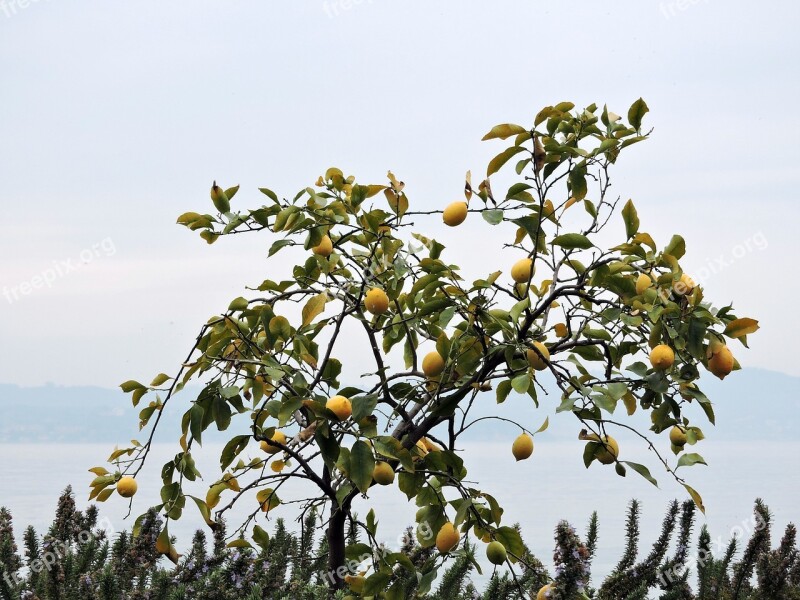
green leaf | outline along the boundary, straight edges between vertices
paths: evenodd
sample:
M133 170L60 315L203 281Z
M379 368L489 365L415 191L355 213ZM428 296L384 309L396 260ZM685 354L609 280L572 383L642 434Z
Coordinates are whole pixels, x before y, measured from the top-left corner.
M363 595L370 597L377 596L377 594L385 589L391 578L391 574L384 571L379 571L366 578L363 590Z
M323 292L310 298L305 305L302 311L302 322L303 326L307 325L313 321L317 316L323 312L327 301L327 294Z
M589 238L581 234L575 233L569 233L560 235L553 239L552 243L567 249L588 249L594 246Z
M620 461L628 466L638 473L652 484L658 488L658 483L652 476L648 468L643 465L636 463L628 461Z
M232 411L226 399L220 397L215 399L213 407L214 417L217 427L219 431L225 431L230 424L232 416Z
M253 539L256 543L259 546L266 551L267 546L269 542L269 536L267 532L261 527L255 524L253 532Z
M628 120L633 127L638 131L641 129L642 121L646 113L649 112L649 108L646 103L641 97L635 102L633 103L628 112Z
M520 317L523 311L530 307L530 298L526 296L526 298L518 302L513 306L509 312L509 316L512 321L517 321Z
M271 190L267 188L259 188L259 191L264 194L271 198L274 202L278 202L278 198L276 194Z
M146 386L134 380L130 380L120 384L120 387L124 393L129 393L135 390L140 389L146 389Z
M177 220L178 224L186 225L190 225L196 221L202 219L204 215L194 212L187 212L180 215Z
M375 465L374 457L371 448L364 441L358 440L352 447L350 455L350 466L349 477L360 491L364 494L368 489L372 481L372 475Z
M504 213L502 209L493 209L489 210L482 211L482 216L485 221L492 225L496 225L502 222Z
M370 557L373 555L369 545L362 543L355 543L347 546L345 551L345 555L348 560L360 563L365 556Z
M158 374L153 380L150 385L152 387L156 387L161 385L170 379L169 375L162 373Z
M229 200L233 199L233 198L238 191L240 187L241 186L237 185L236 186L229 188L225 190L225 195L228 199Z
M707 465L704 458L700 454L694 453L688 453L682 455L679 460L676 468L679 468L683 466L692 466L696 464L700 464Z
M622 216L625 224L627 239L631 238L637 234L640 225L640 221L635 207L630 198L622 210Z
M503 380L497 387L496 394L496 399L498 404L503 403L506 399L512 390L512 386L511 381L507 380Z
M205 502L199 498L193 496L189 496L195 503L205 522L210 526L212 526L216 524L211 517L210 510Z
M495 538L503 544L503 545L510 554L516 557L523 557L525 553L525 547L519 533L514 527L504 526L497 529L495 533Z
M229 311L241 311L247 309L248 305L248 301L242 297L238 297L231 302L228 308Z
M520 134L529 132L525 128L514 124L500 124L492 128L482 139L482 141L493 139L506 139L514 135Z
M199 403L195 403L190 410L190 428L192 436L200 445L202 436L204 415L205 413L203 408Z
M284 240L279 240L273 243L270 248L268 252L268 256L272 256L284 247L294 245L294 241L290 239L282 239Z
M497 172L515 155L525 150L524 146L511 146L493 158L490 162L487 168L487 177L488 177Z
M511 381L511 386L516 392L521 394L527 392L528 389L531 383L530 377L527 372L517 376Z
M664 251L665 253L670 255L677 259L683 258L686 250L685 240L679 235L673 235L673 236Z
M571 195L578 200L584 200L588 190L586 180L586 168L584 163L578 163L569 173L568 180L569 180Z
M323 458L328 465L331 466L336 462L340 452L340 447L333 436L327 428L324 430L320 427L315 433L314 438L321 451Z
M398 476L398 488L406 495L409 500L417 495L425 480L424 475L416 473L401 471Z
M355 422L358 422L372 414L376 408L378 399L377 395L369 395L365 396L357 396L351 399L353 408L352 417Z
M223 471L228 468L239 454L245 449L248 444L250 439L250 435L240 435L232 438L224 447L220 457L220 466Z

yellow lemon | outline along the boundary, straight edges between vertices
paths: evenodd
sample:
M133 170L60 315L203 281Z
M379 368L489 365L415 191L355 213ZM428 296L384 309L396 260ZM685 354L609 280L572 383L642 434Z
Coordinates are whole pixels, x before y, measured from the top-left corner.
M650 354L650 361L653 367L657 370L663 371L671 368L674 363L675 357L673 349L669 346L665 344L661 344L653 348Z
M138 485L134 478L126 476L121 478L117 483L117 491L119 495L125 498L129 498L133 497L136 493L138 489Z
M458 544L460 540L460 535L452 523L447 521L440 529L436 537L436 546L438 551L443 554L446 554L453 550Z
M395 477L395 473L389 463L381 461L376 464L373 470L373 480L380 485L387 486L393 484Z
M683 429L675 425L671 430L669 435L670 443L678 447L683 447L688 441L686 433Z
M535 370L540 371L548 368L550 357L549 349L541 342L537 341L532 344L538 350L538 354L534 349L528 349L526 353L528 362Z
M345 583L349 586L351 590L359 594L363 591L366 579L362 576L358 575L346 575L344 578Z
M673 292L679 296L683 296L691 293L696 285L694 281L685 273L683 273L679 280L673 282Z
M514 263L511 269L511 278L517 283L528 283L532 275L533 265L531 258L523 258Z
M605 436L602 441L605 444L600 446L595 450L595 458L602 464L606 465L614 463L619 454L619 447L617 442L612 436ZM589 438L595 443L601 443L601 440L597 435L593 434Z
M260 446L261 450L269 454L275 454L281 451L279 447L274 445L270 445L267 441L261 441ZM284 445L286 444L287 439L284 433L276 430L270 439L275 442Z
M709 371L722 380L733 371L735 361L733 355L726 345L718 348L708 361L708 367Z
M366 293L364 301L366 309L371 313L375 315L380 315L386 313L389 307L389 299L386 293L381 288L372 288Z
M637 278L635 286L637 295L642 295L648 289L652 286L652 280L647 274L641 273Z
M534 448L533 438L527 433L523 433L514 440L512 447L512 453L516 460L517 461L525 460L532 455Z
M333 250L333 245L331 239L328 235L324 235L318 246L312 247L312 252L317 255L325 257L329 257Z
M466 202L457 201L448 205L443 212L443 220L446 225L453 227L460 225L466 219L468 212L468 206Z
M428 377L436 377L442 373L445 367L445 362L441 355L438 352L434 351L425 355L422 362L422 372Z
M352 414L352 405L349 399L340 395L335 395L327 401L326 408L334 413L341 422L349 418Z
M424 436L420 441L424 448L428 452L437 452L441 451L441 448L428 438Z

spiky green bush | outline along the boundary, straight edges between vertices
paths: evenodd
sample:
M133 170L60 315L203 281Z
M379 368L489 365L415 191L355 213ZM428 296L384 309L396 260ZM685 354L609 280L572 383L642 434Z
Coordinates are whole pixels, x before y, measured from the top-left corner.
M82 512L77 509L69 487L58 501L55 520L41 538L31 526L23 531L23 554L17 546L10 512L0 507L0 600L328 600L328 589L324 584L327 550L316 513L306 513L299 533L290 532L279 519L272 534L258 550L229 540L223 523L218 524L211 539L198 530L187 553L174 566L163 563L154 548L163 524L153 511L140 524L136 536L124 531L109 539L93 506ZM411 571L398 567L386 587L398 587L405 598L428 600L518 600L535 598L542 587L549 584L548 600L800 600L800 556L795 525L789 525L776 549L771 548L771 512L761 500L756 500L752 534L747 542L733 538L718 556L706 527L701 527L696 544L692 544L695 509L691 502L669 505L659 534L646 555L640 556L640 504L634 500L628 507L625 550L616 566L596 590L591 584L591 565L597 546L599 527L596 513L592 515L584 538L565 520L555 528L554 573L550 574L526 546L513 570L482 573L483 586L476 585L479 568L475 550L483 544L468 539L445 565L433 550L419 546L410 528L399 551L419 570L430 574L427 580L410 575ZM349 533L351 543L358 543L358 531L354 523ZM352 592L338 592L334 598L359 597Z

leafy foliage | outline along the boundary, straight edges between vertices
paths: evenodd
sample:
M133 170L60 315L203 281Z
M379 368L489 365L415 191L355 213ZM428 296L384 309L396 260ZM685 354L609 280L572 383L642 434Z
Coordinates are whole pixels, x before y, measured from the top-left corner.
M107 500L122 476L136 476L144 466L163 410L192 378L202 382L203 390L186 404L177 456L162 467L163 486L155 509L165 520L158 551L177 562L179 558L168 532L169 521L181 519L188 500L213 530L235 503L248 502L253 512L228 538L237 548L263 548L270 542L256 518L289 501L304 515L313 509L325 515L331 588L344 588L342 566L361 546L347 544L346 528L360 527L375 558L368 567L363 594L386 589L386 598L405 598L408 581L432 582L447 557L436 555L417 565L398 553L376 554L376 517L356 522L350 509L356 496L369 495L376 464L387 463L397 476L394 484L419 507L417 539L423 548L433 547L436 533L446 522L482 542L501 542L510 565L525 565L524 545L517 531L502 522L503 511L490 492L467 483L468 469L457 450L460 435L479 421L470 417L477 398L493 389L500 404L513 392L527 394L536 405L547 381L561 392L559 413L572 413L586 464L613 464L618 476L631 470L657 484L648 466L620 459L620 449L610 431L632 429L654 453L657 463L682 484L701 511L702 499L676 469L705 462L700 454L683 451L704 438L696 414L714 423L713 407L698 385L702 367L723 378L738 366L725 340L743 342L759 327L755 320L737 318L730 305L715 311L680 265L687 245L678 234L661 246L644 230L632 200L619 211L624 229L613 248L597 246L621 199L610 195L610 171L625 149L648 138L641 126L648 107L641 98L628 110L628 122L596 104L579 111L567 101L540 110L531 128L509 123L496 126L483 138L507 145L487 166L487 177L474 188L467 172L463 202L452 211L415 210L403 182L390 172L386 183L364 184L334 167L288 200L263 187L264 204L248 211L234 209L239 188L212 187L211 198L217 213L184 213L177 221L211 244L228 235L262 232L276 236L268 252L294 264L290 280L263 280L253 298L238 297L203 325L185 362L173 376L160 372L148 385L132 380L120 386L141 409L139 426L148 437L111 453L114 472L96 466L90 499ZM510 279L498 270L468 282L440 244L426 232L406 233L424 218L441 214L447 225L458 225L471 213L480 213L487 225L505 237ZM220 471L204 494L191 491L200 476L193 457L211 428L232 433L219 459ZM342 383L343 361L360 344L371 361L360 378ZM649 411L653 434L631 428L619 414ZM299 478L315 485L316 496L299 498L286 483ZM512 179L506 193L494 194L489 175ZM651 571L664 556L656 553L644 566ZM662 450L665 446L681 457L673 464ZM669 432L677 429L677 443L664 444ZM411 569L410 579L397 578L397 569ZM521 431L532 434L536 425L517 423Z

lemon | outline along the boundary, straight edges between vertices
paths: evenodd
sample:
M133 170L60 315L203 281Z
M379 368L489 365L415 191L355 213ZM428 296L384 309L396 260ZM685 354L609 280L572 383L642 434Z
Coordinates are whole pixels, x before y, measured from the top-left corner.
M527 459L532 455L534 448L533 438L527 433L523 433L514 440L512 447L512 453L516 460L519 461Z
M536 600L548 600L550 591L552 586L549 584L541 588L537 594Z
M464 222L468 213L468 206L466 202L457 201L448 205L443 212L443 220L445 224L451 227L457 226Z
M486 554L489 561L493 564L498 566L504 564L507 560L507 552L503 544L498 541L492 541L487 545Z
M642 295L648 289L652 286L652 280L647 274L641 273L637 278L635 286L637 295Z
M316 246L312 247L312 252L317 255L325 257L329 257L333 250L333 245L331 239L328 235L324 235L320 243Z
M685 431L681 428L675 425L670 431L669 438L672 445L679 447L683 447L687 442L687 436Z
M708 361L708 368L710 372L719 378L723 379L732 372L735 362L733 355L727 346L723 345L716 351Z
M532 344L538 350L538 354L534 349L528 349L526 353L528 362L535 370L540 371L548 368L550 357L549 349L541 342L537 341Z
M673 292L678 295L681 296L687 295L691 293L696 285L695 283L687 274L683 273L679 280L673 282Z
M334 413L341 422L349 418L352 414L352 405L349 399L340 395L335 395L327 401L326 408Z
M517 283L528 283L531 278L533 269L533 261L529 258L523 258L514 263L511 269L511 278Z
M375 464L373 471L373 478L378 485L386 486L391 485L394 481L395 477L395 473L390 464L382 461Z
M447 554L457 546L460 540L460 535L452 523L447 521L440 529L436 537L436 546L439 552L443 554Z
M422 362L422 372L428 377L436 377L442 373L445 367L445 362L441 355L438 352L434 351L425 355Z
M282 450L277 446L271 445L266 441L261 441L260 446L261 450L269 454L276 454ZM280 431L275 431L270 439L275 442L284 445L286 444L287 439L284 433Z
M619 454L619 447L617 441L611 436L606 436L602 439L593 433L590 437L593 443L599 444L603 443L604 445L599 445L595 451L595 458L602 464L606 465L614 463Z
M133 497L136 493L138 489L138 485L133 477L126 476L121 478L117 483L117 491L119 495L125 498L129 498Z
M650 354L650 361L653 367L657 370L663 371L671 368L674 363L675 357L673 349L669 346L665 344L661 344L653 348Z
M386 293L381 288L372 288L367 293L364 300L365 308L371 313L375 315L380 315L386 313L389 307L389 299Z

